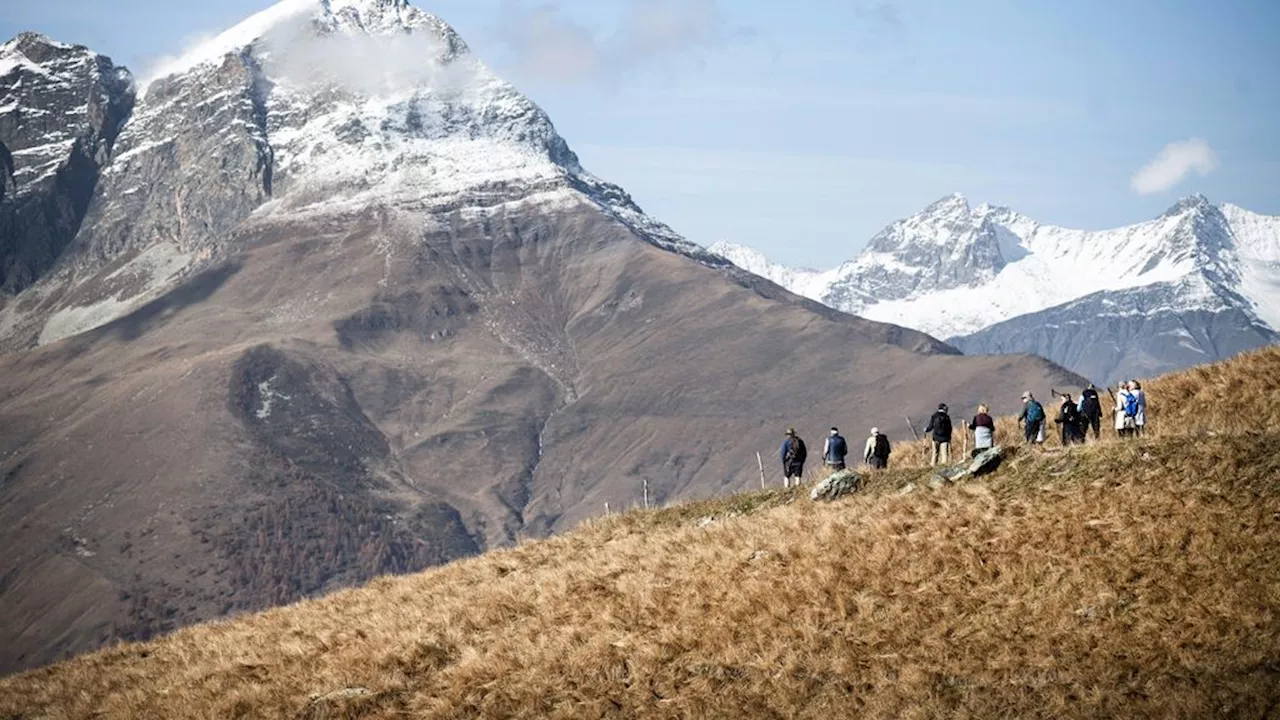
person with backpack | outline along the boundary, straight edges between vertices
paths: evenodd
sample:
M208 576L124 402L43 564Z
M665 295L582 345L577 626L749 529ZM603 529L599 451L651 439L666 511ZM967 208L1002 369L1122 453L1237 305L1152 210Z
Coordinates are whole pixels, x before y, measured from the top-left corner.
M1030 390L1022 394L1023 408L1018 417L1018 422L1024 425L1025 440L1029 444L1043 443L1042 433L1045 417L1043 406L1036 400Z
M1078 407L1069 394L1063 393L1062 398L1062 404L1055 422L1061 426L1061 442L1064 447L1073 444L1082 444L1085 440L1081 416L1078 411Z
M1100 438L1100 427L1102 412L1099 396L1094 385L1090 383L1082 392L1077 409L1081 418L1082 432L1091 427L1095 441Z
M1120 383L1115 392L1111 394L1112 409L1110 414L1115 417L1116 437L1124 438L1129 437L1130 432L1133 428L1133 418L1129 414L1129 388L1125 388L1125 383ZM1106 388L1109 393L1110 388Z
M839 433L837 427L832 427L829 435L824 444L823 457L825 467L834 471L840 471L846 469L845 460L848 450L846 441Z
M864 460L868 466L874 469L887 469L889 457L891 453L891 446L887 436L881 434L878 428L872 428L864 450Z
M936 412L932 415L928 424L925 429L925 433L931 433L933 450L932 457L932 465L945 464L950 463L950 446L952 434L952 423L948 413L948 408L945 403L941 403Z
M799 487L803 475L804 465L807 458L807 449L804 442L796 433L795 428L789 428L786 432L785 437L780 449L780 457L784 472L784 488L791 488L791 479L795 478L795 487Z
M1133 403L1134 433L1135 436L1141 436L1145 428L1146 410L1146 396L1139 381L1131 380L1129 386L1129 392L1134 399Z
M974 434L974 448L972 456L976 456L982 452L994 447L995 429L995 424L989 413L988 406L980 404L975 415L970 424Z

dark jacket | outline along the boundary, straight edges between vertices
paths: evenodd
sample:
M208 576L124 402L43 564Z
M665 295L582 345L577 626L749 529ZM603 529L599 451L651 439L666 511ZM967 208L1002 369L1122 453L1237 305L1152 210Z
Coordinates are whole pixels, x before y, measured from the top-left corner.
M780 459L784 467L789 467L799 465L803 465L807 458L807 449L802 439L796 436L785 439L780 449Z
M974 428L984 427L995 431L995 424L992 418L987 413L978 413L973 419L971 423L971 427Z
M1083 440L1084 435L1081 423L1081 417L1074 402L1068 400L1063 402L1055 422L1061 425L1063 443Z
M892 451L891 444L887 437L883 433L876 435L870 455L872 457L883 461L887 461Z
M951 420L948 414L942 410L938 410L931 418L928 425L925 429L925 433L932 433L932 438L934 442L941 443L950 443L952 435L952 425Z
M1102 409L1097 391L1093 389L1085 389L1082 393L1079 409L1081 414L1088 419L1100 418L1102 414Z
M848 452L847 444L844 438L838 434L828 437L827 455L823 460L829 463L844 463L846 457Z

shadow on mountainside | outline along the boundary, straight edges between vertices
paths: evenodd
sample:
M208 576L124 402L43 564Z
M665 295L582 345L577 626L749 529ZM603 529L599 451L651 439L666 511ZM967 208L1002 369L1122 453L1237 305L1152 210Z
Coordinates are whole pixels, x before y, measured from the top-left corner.
M135 341L160 324L182 311L206 301L232 277L240 271L242 266L239 262L228 262L219 266L202 271L160 297L146 304L129 314L91 332L90 336L110 335L126 342Z

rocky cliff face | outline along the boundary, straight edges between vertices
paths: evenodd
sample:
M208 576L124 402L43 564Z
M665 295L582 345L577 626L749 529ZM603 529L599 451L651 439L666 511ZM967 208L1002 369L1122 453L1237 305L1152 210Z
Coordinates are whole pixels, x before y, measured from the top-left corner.
M12 296L31 286L48 271L77 234L98 185L102 170L112 157L117 136L134 103L134 86L129 72L83 47L66 45L34 33L24 33L0 46L0 294Z

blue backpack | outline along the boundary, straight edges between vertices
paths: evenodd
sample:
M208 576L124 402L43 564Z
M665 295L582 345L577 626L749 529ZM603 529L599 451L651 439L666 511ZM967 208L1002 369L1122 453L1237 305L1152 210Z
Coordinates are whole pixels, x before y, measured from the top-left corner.
M1029 423L1041 422L1045 418L1042 405L1037 400L1030 400L1026 410L1026 421Z
M1136 417L1138 413L1138 400L1137 396L1133 394L1129 394L1126 399L1124 411L1127 417Z

